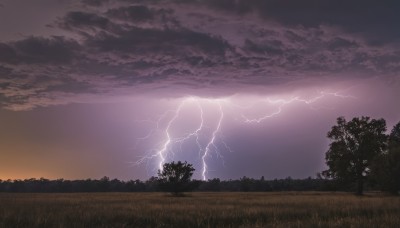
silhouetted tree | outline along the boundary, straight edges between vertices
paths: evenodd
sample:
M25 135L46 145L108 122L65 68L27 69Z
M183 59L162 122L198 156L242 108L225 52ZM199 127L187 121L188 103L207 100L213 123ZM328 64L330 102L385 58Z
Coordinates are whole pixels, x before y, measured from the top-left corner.
M329 169L323 172L324 175L335 180L339 180L343 183L357 183L357 188L356 193L360 195L363 193L364 183L370 172L372 160L382 153L385 149L387 136L385 135L386 127L386 123L384 119L375 120L364 116L360 118L354 118L348 123L343 116L337 119L337 124L328 132L327 136L331 141L329 149L326 153L326 162L329 168Z
M201 191L211 191L216 192L221 191L221 185L220 187L221 181L219 178L213 178L215 179L210 179L207 181L202 181L200 182L198 190Z
M158 190L158 186L159 182L157 177L152 176L152 177L145 182L146 190L152 192L152 191L156 191Z
M158 177L159 185L161 190L170 192L176 196L182 194L183 192L190 191L195 187L191 181L191 178L195 170L192 165L187 163L186 160L183 164L180 160L177 163L173 162L169 163L165 163L162 170L158 170Z
M372 170L375 180L380 186L384 190L390 192L394 194L398 194L400 190L400 121L392 130L389 136L388 145L388 150L377 158L374 163Z
M251 191L251 188L253 184L253 179L249 178L245 176L244 177L240 179L240 191L245 192Z

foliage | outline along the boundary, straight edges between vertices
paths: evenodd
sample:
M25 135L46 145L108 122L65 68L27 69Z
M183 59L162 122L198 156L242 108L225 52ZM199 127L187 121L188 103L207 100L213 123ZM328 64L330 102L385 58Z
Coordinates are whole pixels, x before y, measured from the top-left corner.
M376 159L372 170L375 180L381 187L381 189L389 192L394 194L398 194L400 190L400 121L392 130L389 136L388 144L388 148L387 152L382 154Z
M164 164L163 169L158 171L158 178L160 189L164 191L170 192L175 195L179 195L184 192L193 190L194 186L193 182L191 182L191 178L195 170L192 165L187 163L186 160L183 164L180 160L177 163L173 162Z
M379 155L383 153L386 146L386 142L387 136L385 135L386 127L386 123L384 119L375 120L368 117L354 118L351 121L347 122L344 117L339 117L337 120L337 124L328 132L327 136L331 141L329 149L326 153L326 161L329 169L323 172L324 176L337 180L343 183L357 183L357 194L362 194L363 192L365 180L368 178L370 172L372 161Z

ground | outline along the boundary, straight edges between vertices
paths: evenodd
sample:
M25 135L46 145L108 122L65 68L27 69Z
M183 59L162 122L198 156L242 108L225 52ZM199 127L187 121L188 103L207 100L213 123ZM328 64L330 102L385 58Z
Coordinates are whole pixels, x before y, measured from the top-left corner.
M73 193L69 194L45 193L30 194L0 193L0 227L268 227L389 227L400 227L400 197L395 197L378 194L368 194L362 197L358 197L349 193L287 192L281 193L191 193L186 197L172 197L163 193Z

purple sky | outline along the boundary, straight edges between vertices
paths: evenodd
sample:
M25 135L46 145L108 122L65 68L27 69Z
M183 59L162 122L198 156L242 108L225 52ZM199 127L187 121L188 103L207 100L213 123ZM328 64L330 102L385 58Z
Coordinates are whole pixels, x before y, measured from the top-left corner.
M54 0L0 0L0 179L40 177L69 179L110 177L124 179L146 179L155 174L162 161L186 160L196 167L195 178L219 178L223 179L247 177L283 178L289 176L300 178L312 176L325 169L324 158L329 142L325 136L338 116L352 117L364 115L387 120L388 130L400 120L400 13L400 2L389 0L202 0L84 0L80 1Z

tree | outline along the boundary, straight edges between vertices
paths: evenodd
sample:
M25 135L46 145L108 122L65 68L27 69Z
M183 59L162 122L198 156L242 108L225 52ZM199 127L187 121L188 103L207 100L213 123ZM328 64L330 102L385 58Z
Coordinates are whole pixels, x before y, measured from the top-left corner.
M389 136L388 143L388 150L376 159L372 170L376 181L380 186L384 190L390 192L394 194L398 194L400 190L400 121L392 130Z
M341 181L343 183L357 183L357 188L356 193L362 195L363 193L364 183L370 172L372 162L378 155L382 154L386 146L386 142L387 136L385 135L386 127L386 123L384 119L372 119L364 116L360 118L354 118L348 123L343 116L337 119L337 124L328 132L327 136L331 141L329 149L326 153L326 162L329 168L329 169L322 173L327 177Z
M169 163L165 163L162 170L158 170L158 179L161 190L170 192L176 196L181 195L183 192L190 191L195 187L191 181L191 178L195 170L192 165L187 163L186 160L183 164L180 160L177 163L173 162Z

